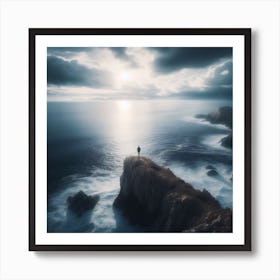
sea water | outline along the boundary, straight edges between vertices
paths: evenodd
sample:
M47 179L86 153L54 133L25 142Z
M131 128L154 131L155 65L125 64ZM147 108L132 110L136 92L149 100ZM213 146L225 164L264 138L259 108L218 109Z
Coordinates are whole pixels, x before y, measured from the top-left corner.
M220 140L229 134L230 130L222 125L214 125L204 120L196 118L196 114L207 114L217 110L223 106L231 106L231 101L210 100L164 100L123 101L69 102L48 102L47 122L48 180L48 232L116 232L116 217L111 206L120 189L120 177L125 157L132 155L137 155L137 146L141 146L141 155L148 157L159 164L168 167L178 176L198 189L207 189L225 207L232 207L232 150L221 146ZM79 218L67 211L67 198L81 190L88 195L99 194L100 199L95 208ZM208 164L216 168L218 175L211 177L207 175L207 168ZM138 231L123 220L122 231Z

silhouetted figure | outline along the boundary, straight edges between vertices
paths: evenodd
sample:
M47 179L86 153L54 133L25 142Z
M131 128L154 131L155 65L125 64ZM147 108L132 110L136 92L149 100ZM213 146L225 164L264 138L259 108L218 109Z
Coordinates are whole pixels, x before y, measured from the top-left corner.
M138 158L140 158L140 154L141 150L140 146L137 147Z

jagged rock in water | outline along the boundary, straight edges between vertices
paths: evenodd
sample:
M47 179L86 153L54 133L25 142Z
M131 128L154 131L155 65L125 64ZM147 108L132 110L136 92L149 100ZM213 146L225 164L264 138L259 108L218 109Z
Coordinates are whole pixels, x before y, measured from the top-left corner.
M232 133L229 134L229 135L221 139L221 145L227 148L233 149L232 148Z
M79 191L73 196L69 196L67 200L68 208L70 210L74 213L79 217L83 215L85 212L94 208L99 200L99 195L95 195L91 196L86 195L83 191Z
M124 162L124 166L120 181L121 188L118 196L114 202L114 208L121 212L128 220L132 225L140 225L144 227L145 231L156 232L181 232L185 231L192 232L232 232L232 213L230 209L223 209L215 198L206 190L201 191L195 189L189 184L174 175L171 170L158 165L149 159L144 157L127 157Z
M219 175L217 171L215 170L217 169L212 169L208 171L207 174L208 176L213 177Z

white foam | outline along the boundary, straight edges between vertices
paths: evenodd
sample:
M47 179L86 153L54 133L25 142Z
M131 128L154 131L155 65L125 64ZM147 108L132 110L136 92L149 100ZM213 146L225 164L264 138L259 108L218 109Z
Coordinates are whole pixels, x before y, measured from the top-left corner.
M223 164L216 164L214 165L219 175L211 177L207 175L207 168L206 170L207 163L202 163L195 167L189 168L179 164L171 164L170 167L174 174L182 179L186 182L191 184L195 188L201 190L205 189L211 193L221 204L222 206L227 207L232 207L232 183L230 179L232 175L231 170L226 168Z

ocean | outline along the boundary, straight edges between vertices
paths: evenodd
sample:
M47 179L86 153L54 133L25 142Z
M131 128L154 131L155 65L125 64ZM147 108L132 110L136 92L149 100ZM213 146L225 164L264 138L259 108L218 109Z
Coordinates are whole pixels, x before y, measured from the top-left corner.
M123 160L128 156L137 154L137 146L141 146L141 155L148 157L157 163L171 169L173 173L198 189L206 189L225 207L232 208L232 150L221 146L220 140L229 134L230 130L223 125L215 125L194 116L198 114L207 114L217 110L223 106L232 106L231 101L222 100L155 100L123 101L69 102L48 102L47 117L47 135L48 167L47 172L48 184L48 215L47 220L48 232L116 232L116 219L122 219L121 232L135 232L137 228L130 226L125 220L115 215L111 205L118 194L120 187L120 176L122 172ZM79 219L67 211L67 198L81 190L88 195L99 194L100 199L93 211L89 211ZM218 175L214 176L207 175L209 164L217 170Z

